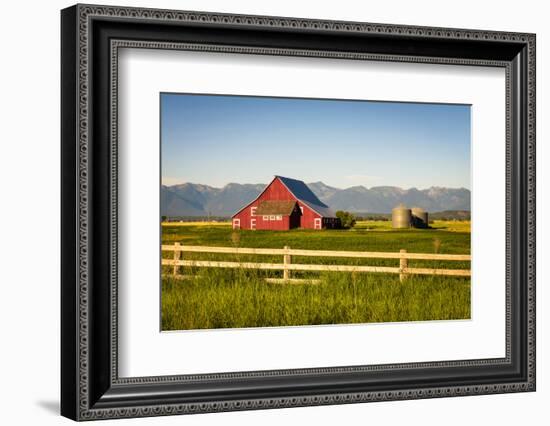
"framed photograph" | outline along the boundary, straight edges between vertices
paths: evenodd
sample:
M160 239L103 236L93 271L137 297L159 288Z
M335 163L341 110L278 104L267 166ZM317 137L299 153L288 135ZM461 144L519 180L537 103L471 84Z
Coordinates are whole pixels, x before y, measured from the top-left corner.
M61 11L62 85L62 342L61 413L74 421L516 392L535 391L535 34L84 5L77 5Z

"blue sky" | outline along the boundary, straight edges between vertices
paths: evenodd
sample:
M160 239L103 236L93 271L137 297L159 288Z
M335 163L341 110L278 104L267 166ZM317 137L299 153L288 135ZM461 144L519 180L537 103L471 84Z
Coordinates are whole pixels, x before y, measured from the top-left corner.
M471 188L470 175L470 105L458 105L256 97L175 94L162 93L161 98L161 144L162 182L167 185L189 182L221 187L228 183L268 183L275 174L310 182L321 181L334 187L343 188L360 185L367 187L386 185L422 189L434 186Z

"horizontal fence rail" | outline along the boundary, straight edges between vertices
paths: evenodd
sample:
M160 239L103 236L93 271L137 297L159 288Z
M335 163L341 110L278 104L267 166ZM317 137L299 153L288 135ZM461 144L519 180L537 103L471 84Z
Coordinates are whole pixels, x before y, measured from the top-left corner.
M420 253L409 253L405 251L397 252L377 252L343 251L313 250L295 249L252 248L220 247L198 246L175 245L162 245L162 251L178 251L206 253L243 254L266 255L289 255L319 257L335 257L358 258L402 259L431 260L466 261L471 261L471 255L463 254L442 254Z
M465 277L471 277L471 270L462 269L420 268L408 268L408 260L471 261L471 255L463 254L448 254L408 253L405 249L398 252L372 252L315 250L292 249L286 245L283 249L263 248L217 247L201 246L187 246L176 243L172 245L162 245L160 250L173 253L173 259L162 259L162 266L172 266L172 276L179 276L178 269L182 267L231 268L270 270L278 270L283 271L283 279L268 278L268 282L280 282L297 283L309 281L290 278L290 271L313 271L390 273L399 274L401 282L409 275L431 275ZM306 264L291 262L291 256L353 258L399 259L399 266L393 267L379 266ZM190 260L181 259L182 253L205 253L255 255L268 255L283 256L283 263L242 262L228 261Z

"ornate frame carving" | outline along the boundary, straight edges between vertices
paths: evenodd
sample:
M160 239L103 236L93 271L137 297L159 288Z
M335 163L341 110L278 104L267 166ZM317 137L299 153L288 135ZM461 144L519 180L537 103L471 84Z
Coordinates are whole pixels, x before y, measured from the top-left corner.
M62 11L62 147L63 180L62 189L63 216L62 250L62 415L78 420L83 420L314 405L527 391L535 390L535 36L531 34L286 18L116 7L77 5ZM244 54L291 55L349 59L496 66L506 68L507 164L506 357L502 359L467 360L463 361L327 368L120 379L117 373L117 127L117 87L118 51L120 47L214 51ZM159 30L169 27L197 29L222 28L246 41L246 30L284 34L297 39L308 33L349 36L349 48L334 42L338 49L307 48L294 46L256 46L179 40ZM508 380L480 379L465 385L453 384L447 375L455 368L468 373L489 366L506 370ZM400 371L431 371L434 385L418 386L399 378ZM379 389L372 380L358 385L355 380L390 371L395 375L394 385ZM398 41L408 46L420 45L418 56L386 51L384 40ZM211 396L181 394L180 398L167 398L165 391L197 384ZM429 55L439 46L465 46L475 51L463 56ZM124 24L138 23L142 31L160 35L157 41L134 38L138 32L125 31ZM251 382L239 394L223 393L223 384L237 379ZM294 389L305 376L320 381L315 390L298 391ZM335 391L329 384L336 374L340 378L349 376L349 385ZM103 170L109 170L107 182L96 177L97 159L106 162ZM354 50L353 41L358 40L381 40L362 51ZM100 266L95 254L100 246L108 252L109 262ZM277 377L288 381L286 391L281 391L273 384ZM102 199L95 188L108 188L108 198ZM260 388L271 396L258 398L252 395ZM109 122L104 131L98 131L101 119ZM105 226L108 238L96 233ZM98 275L108 278L108 283L99 282ZM98 311L97 303L109 308Z

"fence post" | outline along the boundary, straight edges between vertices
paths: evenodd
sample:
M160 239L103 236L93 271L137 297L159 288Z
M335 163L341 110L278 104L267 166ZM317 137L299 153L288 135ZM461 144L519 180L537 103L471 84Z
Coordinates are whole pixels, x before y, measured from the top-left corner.
M290 271L287 267L291 262L291 255L289 254L284 254L283 262L284 266L283 273L283 279L285 280L289 280L290 278ZM287 251L291 248L288 246L284 246L284 250Z
M404 271L408 266L408 259L401 256L400 260L400 264L399 266L400 272L399 279L400 277L400 282L402 282L406 279L407 275ZM400 253L407 253L407 249L400 249Z
M180 260L181 251L180 250L180 244L179 242L175 242L174 247L175 245L174 249L173 260L176 262L176 261ZM178 271L178 265L176 265L176 263L174 263L173 268L173 275L176 276Z

